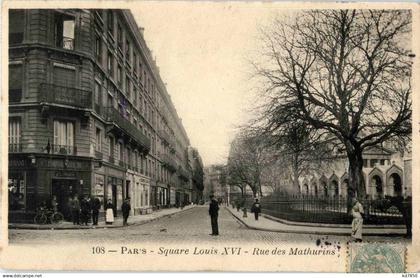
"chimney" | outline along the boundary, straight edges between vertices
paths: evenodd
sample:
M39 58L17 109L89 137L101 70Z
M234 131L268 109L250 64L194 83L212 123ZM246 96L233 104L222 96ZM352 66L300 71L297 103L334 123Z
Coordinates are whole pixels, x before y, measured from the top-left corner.
M142 36L144 35L144 28L143 27L139 27L139 30Z

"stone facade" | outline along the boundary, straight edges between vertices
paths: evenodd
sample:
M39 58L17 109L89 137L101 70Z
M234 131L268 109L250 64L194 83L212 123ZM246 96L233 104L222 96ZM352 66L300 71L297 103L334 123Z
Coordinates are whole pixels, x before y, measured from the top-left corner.
M132 198L132 214L147 213L154 209L178 204L192 194L190 186L192 173L188 163L189 139L161 78L142 33L130 12L126 10L29 10L10 10L9 17L9 202L11 220L30 217L41 204L56 196L61 211L66 214L68 198L74 195L96 195L103 200L111 199L118 214L123 198Z

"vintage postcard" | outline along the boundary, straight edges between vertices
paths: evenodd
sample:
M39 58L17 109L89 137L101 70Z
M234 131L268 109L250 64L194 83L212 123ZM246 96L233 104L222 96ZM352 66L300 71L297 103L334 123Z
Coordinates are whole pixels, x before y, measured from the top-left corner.
M1 232L0 267L12 270L185 271L371 272L420 272L419 103L420 5L412 3L299 3L240 1L5 1L2 6L2 62L1 135Z

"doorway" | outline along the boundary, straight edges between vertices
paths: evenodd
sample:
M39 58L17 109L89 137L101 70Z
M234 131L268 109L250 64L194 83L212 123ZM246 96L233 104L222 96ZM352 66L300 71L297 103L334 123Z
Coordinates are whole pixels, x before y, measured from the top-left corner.
M62 213L67 220L71 219L71 211L69 205L69 199L76 195L79 195L80 191L77 180L75 179L52 179L52 195L51 197L55 196L57 201L57 210Z

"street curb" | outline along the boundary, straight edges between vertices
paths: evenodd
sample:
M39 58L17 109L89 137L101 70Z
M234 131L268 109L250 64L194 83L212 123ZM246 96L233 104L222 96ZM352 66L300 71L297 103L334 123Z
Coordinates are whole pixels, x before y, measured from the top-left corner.
M295 226L314 228L322 227L329 228L351 228L351 224L337 224L315 223L311 223L305 224L307 223L296 222L285 220L268 215L263 214L262 217L266 218L273 221L281 223L286 225ZM364 230L375 229L405 229L405 225L376 225L378 226L373 227L369 225L364 225L363 228Z
M349 231L348 233L342 232L331 232L305 231L301 231L281 230L277 229L261 228L253 226L251 226L245 223L241 218L237 216L227 208L226 208L232 215L235 218L245 226L246 228L254 230L258 230L270 232L286 233L299 234L305 234L326 235L347 236L351 237L350 236L351 232ZM366 236L383 236L390 237L403 236L406 234L396 233L389 233L385 234L381 233L370 233L368 234L363 234Z
M139 222L135 222L126 226L120 225L112 225L100 227L91 226L87 226L65 227L45 227L41 226L31 227L22 227L14 226L14 224L10 224L8 225L8 229L20 230L86 230L107 229L112 229L129 227L133 226L137 226L152 222L159 219L170 216L187 211L191 209L195 208L195 206L193 207L185 208L185 209L168 214L157 217L152 219L144 220Z

